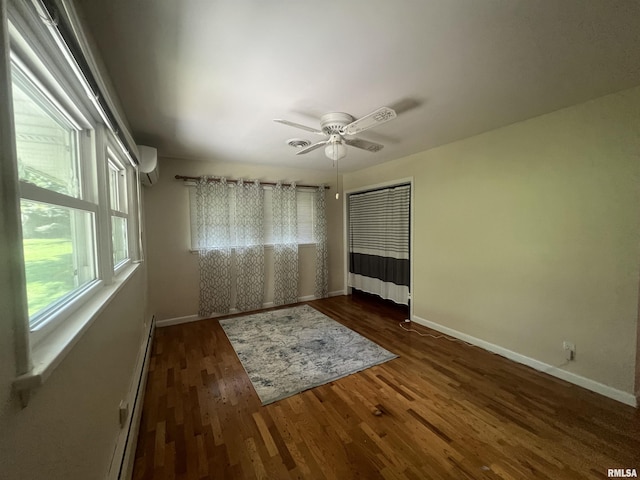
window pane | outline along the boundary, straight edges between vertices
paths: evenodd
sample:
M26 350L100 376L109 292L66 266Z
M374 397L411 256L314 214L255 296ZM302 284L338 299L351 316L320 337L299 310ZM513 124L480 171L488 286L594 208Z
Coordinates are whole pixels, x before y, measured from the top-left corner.
M29 317L32 326L38 323L47 308L57 306L96 278L94 238L94 218L93 213L21 199L21 209Z
M118 178L118 170L109 163L109 176L110 198L110 205L111 209L116 210L120 210L119 205L119 192L118 185L119 187Z
M129 259L127 233L127 219L122 217L112 216L112 233L113 255L113 262L114 266L128 259Z
M314 196L314 192L308 191L297 191L297 217L298 239L299 244L313 243L313 216Z
M298 244L309 244L314 243L314 233L313 231L315 192L303 190L296 192L297 197L297 218L298 240ZM272 209L273 199L273 190L267 187L264 192L264 215L263 219L264 241L265 246L274 244L273 225L273 213ZM190 210L191 244L191 248L195 250L200 248L197 232L197 222L196 215L197 207L196 188L189 188ZM232 226L234 222L233 217L235 214L235 196L231 196L230 205L232 216L231 220Z
M110 200L110 205L111 209L124 213L128 212L127 203L127 195L126 170L113 160L110 157L108 163L109 182Z
M62 116L44 96L25 83L14 78L13 87L13 101L19 176L22 180L50 190L79 198L81 194L79 176L77 142L77 130L66 123Z

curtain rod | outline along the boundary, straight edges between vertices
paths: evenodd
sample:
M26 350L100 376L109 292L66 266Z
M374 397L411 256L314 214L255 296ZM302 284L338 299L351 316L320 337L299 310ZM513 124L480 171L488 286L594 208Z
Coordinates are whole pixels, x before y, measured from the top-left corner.
M175 179L179 180L188 181L199 181L202 177L187 176L179 175L175 175ZM322 185L316 185L296 184L296 187L305 188L318 188ZM260 181L259 184L262 185L267 185L274 186L278 184L275 182L266 182ZM238 180L234 179L226 179L226 183L238 183ZM290 186L292 183L281 183L281 185L286 186ZM324 188L326 189L330 189L330 186L325 185ZM214 178L209 180L215 180ZM252 181L247 183L253 183Z
M75 31L70 18L65 12L64 6L54 0L35 0L50 18L42 18L49 28L56 32L73 57L70 61L75 61L77 67L82 78L80 80L86 82L93 96L93 103L104 115L115 136L121 143L123 148L130 157L134 167L139 164L139 159L134 148L125 133L125 126L119 121L107 98L109 93L102 90L90 66L87 57L83 51L78 36Z

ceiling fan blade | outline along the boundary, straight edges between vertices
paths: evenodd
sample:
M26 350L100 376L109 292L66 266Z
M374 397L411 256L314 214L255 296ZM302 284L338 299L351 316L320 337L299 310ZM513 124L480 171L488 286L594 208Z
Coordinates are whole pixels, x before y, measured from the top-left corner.
M295 154L298 155L305 154L307 153L321 147L329 142L326 140L324 141L318 142L300 150Z
M380 151L384 146L380 144L361 139L344 139L345 143L351 146L369 151L374 153Z
M349 135L354 135L363 131L381 124L396 118L396 113L393 109L386 107L382 107L367 115L345 126L342 133Z
M289 120L278 119L274 119L274 121L282 124L301 129L317 134L324 136L326 135L322 132L322 131L303 125L288 121Z

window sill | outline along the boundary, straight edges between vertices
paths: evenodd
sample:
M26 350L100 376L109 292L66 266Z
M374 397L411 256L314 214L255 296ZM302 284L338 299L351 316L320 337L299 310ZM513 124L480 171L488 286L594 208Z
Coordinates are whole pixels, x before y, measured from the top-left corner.
M104 287L72 314L53 331L32 348L31 353L32 368L29 372L19 376L13 381L13 389L19 393L23 408L27 405L31 394L44 383L111 301L138 269L141 264L131 264L122 270L114 280L113 284Z

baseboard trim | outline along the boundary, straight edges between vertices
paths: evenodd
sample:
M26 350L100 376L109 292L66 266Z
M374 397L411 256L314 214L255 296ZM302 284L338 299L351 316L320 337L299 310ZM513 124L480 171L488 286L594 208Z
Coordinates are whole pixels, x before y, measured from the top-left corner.
M347 295L347 293L345 289L342 290L340 290L327 293L329 297L340 296Z
M156 327L161 328L173 325L176 325L184 323L188 323L205 319L210 317L201 317L196 314L192 315L179 317L160 320L156 320Z
M634 395L614 388L591 379L576 374L526 356L472 336L414 315L412 321L424 326L431 328L442 333L459 339L512 360L571 383L620 402L633 407L638 407L638 401Z

